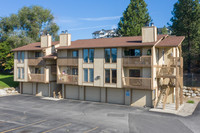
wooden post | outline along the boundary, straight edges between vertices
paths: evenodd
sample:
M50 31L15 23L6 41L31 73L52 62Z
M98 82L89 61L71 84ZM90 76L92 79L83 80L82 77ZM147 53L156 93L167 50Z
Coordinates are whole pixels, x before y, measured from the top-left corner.
M177 46L176 48L176 77L175 81L176 79L175 84L175 91L176 99L176 103L175 101L176 107L175 107L177 111L179 107L179 97L178 84L178 72L177 59Z
M163 109L164 111L165 107L169 93L170 89L170 87L168 85L166 92L164 93L166 93L164 98L163 105Z

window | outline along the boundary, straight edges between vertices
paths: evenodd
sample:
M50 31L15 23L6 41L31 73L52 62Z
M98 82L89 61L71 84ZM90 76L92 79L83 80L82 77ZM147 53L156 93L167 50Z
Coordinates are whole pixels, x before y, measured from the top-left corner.
M124 50L124 55L127 56L141 56L141 50L139 49L127 49L129 50Z
M130 69L129 72L129 77L140 77L140 70L138 69Z
M17 52L17 55L18 63L20 63L21 56L21 52Z
M85 64L86 63L88 63L88 49L84 49L83 52L83 56Z
M24 62L24 52L21 52L21 60L23 64Z
M41 52L35 52L35 56L36 58L41 57Z
M18 79L22 78L21 77L21 71L20 70L22 69L18 68L17 67L18 71Z
M110 83L110 69L105 69L105 83Z
M117 48L110 48L112 49L108 48L106 49L105 50L105 62L108 63L116 63L117 61Z
M112 60L111 59L112 63L116 63L117 61L117 48L112 48L111 50L111 54L112 56L111 58Z
M24 79L24 68L21 68L22 74L22 79Z
M105 49L105 61L106 63L110 63L110 49Z
M24 63L24 52L17 52L17 55L18 63Z
M84 82L94 82L94 71L95 70L86 68L85 70L84 68ZM88 74L88 72L89 72L89 73Z
M89 62L92 63L94 62L94 49L89 49Z
M93 69L89 69L90 75L89 74L90 82L94 82L94 70Z
M117 73L116 69L105 69L105 83L117 83Z
M72 57L74 58L78 58L78 51L74 50L72 53Z
M112 83L116 83L117 81L117 74L116 69L112 69Z
M83 58L85 63L89 63L87 62L92 63L94 62L94 49L84 49L83 52Z
M88 69L84 69L84 82L88 82Z
M72 68L72 75L78 75L78 68Z

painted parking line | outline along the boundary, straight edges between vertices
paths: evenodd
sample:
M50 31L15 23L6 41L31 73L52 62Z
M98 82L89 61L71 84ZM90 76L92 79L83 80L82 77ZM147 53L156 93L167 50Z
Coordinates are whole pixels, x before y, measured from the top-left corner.
M70 126L72 124L70 123L63 125L49 130L43 132L41 133L45 133L53 131L60 128Z
M96 127L94 128L86 131L83 133L88 133L97 129L98 128L100 127Z
M38 121L34 123L29 124L15 128L7 130L0 132L1 133L5 133L16 130L30 126L38 124L46 121L47 120L40 120L42 121Z

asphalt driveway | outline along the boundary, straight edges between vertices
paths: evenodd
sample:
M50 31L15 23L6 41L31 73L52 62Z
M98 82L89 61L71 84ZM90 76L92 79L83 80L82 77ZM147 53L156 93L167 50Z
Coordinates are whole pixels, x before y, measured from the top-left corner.
M0 97L0 133L5 133L9 132L18 133L41 132L46 133L48 132L57 133L120 133L124 132L125 133L131 132L136 133L179 133L198 133L200 130L200 103L195 111L193 115L188 117L182 117L174 115L158 113L153 113L148 111L148 109L139 108L120 105L116 105L90 102L70 100L58 100L60 101L45 100L41 97L38 97L26 95L16 95L12 96Z

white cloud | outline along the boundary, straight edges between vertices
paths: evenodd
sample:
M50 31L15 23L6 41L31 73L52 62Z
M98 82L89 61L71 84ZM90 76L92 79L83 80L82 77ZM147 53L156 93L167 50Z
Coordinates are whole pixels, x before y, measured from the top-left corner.
M121 16L114 16L110 17L106 17L92 18L80 18L80 20L91 21L99 21L112 20L120 19Z
M91 29L98 28L111 27L114 25L101 25L103 26L99 26L87 27L79 28L69 29L69 31L82 30Z

